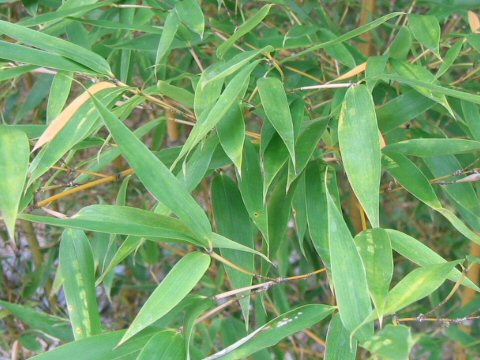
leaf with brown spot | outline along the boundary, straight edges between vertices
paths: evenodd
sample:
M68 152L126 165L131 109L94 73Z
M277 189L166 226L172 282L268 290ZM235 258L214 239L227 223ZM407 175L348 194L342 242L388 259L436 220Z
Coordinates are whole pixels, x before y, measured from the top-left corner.
M73 116L76 112L90 97L92 95L104 89L109 88L116 87L116 85L112 83L108 82L100 82L93 85L74 100L54 119L40 137L32 150L34 151L38 149L44 145L52 140L63 128Z

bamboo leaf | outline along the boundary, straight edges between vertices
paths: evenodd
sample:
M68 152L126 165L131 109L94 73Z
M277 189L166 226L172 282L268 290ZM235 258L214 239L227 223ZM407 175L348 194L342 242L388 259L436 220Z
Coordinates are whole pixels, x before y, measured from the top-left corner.
M411 331L409 327L402 325L394 325L388 324L387 326L376 334L369 340L363 343L362 346L377 356L383 359L396 360L404 360L409 359L409 355L414 343L411 335Z
M76 98L51 122L45 131L36 143L32 151L34 151L40 148L53 139L65 126L72 118L79 109L85 102L89 100L91 96L103 90L109 88L113 88L117 86L112 83L108 82L100 82L91 86L91 87Z
M75 339L78 340L95 335L100 334L101 330L100 318L96 298L93 255L90 243L83 231L68 229L63 232L60 248L60 264L64 281L63 286L68 306L69 315Z
M270 4L264 6L259 10L256 13L237 28L233 35L220 45L217 49L216 54L219 59L223 59L225 54L237 40L247 34L259 24L263 21L263 19L269 14L270 8L274 5Z
M441 32L439 23L436 17L432 16L424 15L408 14L408 24L411 31L413 35L422 45L438 54L439 48L440 34Z
M186 355L185 353L184 340L182 335L173 330L165 330L167 331L162 331L152 336L139 353L136 360L184 360Z
M333 316L328 327L326 342L325 355L325 360L355 360L357 352L357 342L355 339L351 345L350 337L350 333L344 327L340 318L337 313L337 315Z
M272 125L285 143L295 168L295 138L292 118L283 84L279 79L273 78L260 78L257 82L259 92L262 104L268 120Z
M53 225L63 227L68 227L90 231L102 232L114 234L121 234L144 237L149 237L161 239L165 241L185 241L198 246L202 244L195 238L193 233L178 219L135 208L112 205L92 205L81 209L78 213L68 218L63 219L29 214L21 214L19 217L25 220Z
M176 3L175 10L181 22L185 24L189 28L200 36L200 38L204 38L203 37L205 22L202 10L200 5L197 0L183 0Z
M388 293L393 274L393 265L392 246L388 234L384 229L376 228L377 229L366 230L358 234L354 240L363 262L366 270L367 281L370 294L380 320L382 322L383 310L387 293Z
M48 35L41 32L30 29L20 25L0 20L0 32L25 44L31 45L48 52L62 56L80 64L100 74L104 75L113 76L108 62L101 56L93 52L82 47L53 36Z
M19 130L3 126L0 129L0 175L0 211L7 228L10 238L14 240L15 232L15 224L26 178L29 160L29 144L28 139L25 133Z
M233 105L226 115L220 120L216 126L218 136L222 147L229 158L231 159L241 176L243 148L245 137L245 124L243 114L243 109L240 103L237 106Z
M331 276L341 319L345 328L351 333L359 326L363 324L364 320L368 317L371 311L371 305L369 296L367 279L364 265L353 239L340 211L335 204L331 195L327 189L326 193L328 213L328 233L331 268ZM361 341L368 339L373 333L373 323L362 326L355 334L355 337Z
M93 97L95 104L101 115L102 119L117 143L123 155L135 171L136 174L148 190L178 216L193 232L198 241L207 247L209 247L211 235L211 227L208 219L202 208L200 207L182 185L161 161L114 115L102 104Z
M144 304L120 341L119 345L124 343L133 336L165 315L185 297L189 293L202 277L208 268L210 263L210 257L202 253L194 252L186 255L178 262L175 265L157 287Z
M397 230L387 229L387 232L391 241L392 247L396 252L413 262L423 267L436 264L446 263L447 261L430 248L414 238ZM448 275L448 279L454 282L461 281L463 274L457 269L454 267ZM480 288L467 277L465 277L462 283L466 286L480 292Z
M433 293L444 281L457 264L459 264L462 260L441 264L437 264L415 269L402 279L389 293L386 299L384 311L385 315L394 313L419 300Z
M321 304L311 304L298 307L279 316L254 331L245 337L219 352L205 358L204 360L211 360L221 358L227 360L240 359L244 359L258 351L274 345L284 338L297 332L310 327L322 320L333 312L334 308L330 306Z
M395 152L406 155L422 157L432 157L445 155L469 153L480 150L480 142L471 140L446 138L419 138L417 139L407 140L388 145L382 150L386 153Z
M168 13L160 39L159 44L157 50L155 61L155 65L158 66L162 60L168 53L170 49L172 43L174 39L179 26L179 19L177 13L173 11Z
M349 182L373 227L379 227L379 193L381 170L381 157L379 135L374 105L370 94L366 86L360 85L348 89L343 103L338 126L338 135L341 155Z

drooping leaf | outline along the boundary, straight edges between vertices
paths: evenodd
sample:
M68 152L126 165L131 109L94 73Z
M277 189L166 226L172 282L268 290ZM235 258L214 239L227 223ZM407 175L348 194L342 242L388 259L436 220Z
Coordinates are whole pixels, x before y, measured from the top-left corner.
M345 170L351 186L362 206L373 227L379 227L379 193L381 170L381 160L380 143L374 104L366 86L361 85L348 88L342 107L338 128L338 134L340 149Z
M383 229L377 228L375 229L367 230L360 233L356 236L354 240L365 267L369 291L377 312L381 321L385 303L385 299L389 289L393 274L393 264L392 247L388 233Z
M169 53L171 45L173 41L179 26L179 19L177 13L171 10L167 15L163 29L158 46L155 61L155 65L158 66L164 57Z
M295 168L295 139L292 118L283 84L279 79L273 78L262 78L257 81L258 88L262 104L268 120L272 125L285 143Z
M331 268L331 276L341 319L344 327L352 333L359 325L361 325L371 312L371 304L368 290L368 286L365 267L348 228L341 213L335 204L331 195L327 189L326 193L328 213L328 233ZM368 339L373 333L373 323L369 323L361 327L359 331L355 333L355 337L361 341Z
M183 186L160 160L117 118L102 104L93 97L95 104L101 115L102 119L116 141L123 155L134 169L136 174L148 190L171 210L178 215L181 220L192 230L196 238L205 246L209 246L211 235L211 227L208 219L205 213L186 190Z
M9 236L13 239L15 232L15 224L26 178L29 160L29 144L28 139L25 133L19 130L4 126L0 128L0 175L0 212L7 227Z
M351 343L350 338L350 333L344 327L341 320L339 314L333 316L328 327L326 342L325 355L325 360L335 360L339 359L346 360L352 360L356 359L357 347L357 341L353 339L353 344Z
M180 0L175 5L175 10L181 22L183 23L190 29L196 33L202 38L203 37L205 22L202 10L198 1L196 0Z
M221 145L225 152L235 165L240 175L241 175L243 148L245 137L245 124L243 114L243 109L240 103L231 107L227 114L220 120L216 126L217 132Z
M189 293L202 277L210 265L210 257L202 253L194 252L186 255L178 262L174 266L167 275L156 288L144 304L118 344L123 344L133 336L165 315L185 297Z
M64 280L63 285L73 332L75 339L77 340L100 334L101 332L100 316L96 298L94 268L94 264L92 250L88 239L83 231L70 229L66 229L63 233L60 248L60 263L62 274Z

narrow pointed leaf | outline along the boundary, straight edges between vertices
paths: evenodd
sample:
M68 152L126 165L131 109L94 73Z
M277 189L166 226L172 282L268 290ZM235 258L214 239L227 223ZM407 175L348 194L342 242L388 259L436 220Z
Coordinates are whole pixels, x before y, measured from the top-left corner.
M119 344L124 343L133 336L165 315L178 304L181 300L187 296L208 269L210 262L210 256L197 252L186 254L179 262L178 261L175 265L157 287L144 304L122 338Z
M338 135L341 155L349 182L373 227L379 227L379 193L381 170L381 156L379 136L374 103L366 86L360 85L348 89L343 103L338 126Z
M295 166L295 140L293 124L287 97L282 82L276 78L260 78L257 82L259 92L262 104L268 120L272 125L280 136L285 144L287 148L293 163Z
M155 64L157 67L162 60L168 53L170 49L172 43L175 37L179 25L179 21L177 13L171 10L167 15L157 50L155 61Z
M26 178L29 160L29 143L26 134L22 131L3 126L0 129L0 212L7 227L9 235L13 240L15 232L15 224Z
M351 344L350 337L350 333L344 327L338 314L333 316L328 327L326 342L325 355L325 360L355 360L357 352L357 341L353 339L353 344Z
M178 180L158 158L117 118L102 104L97 99L93 98L103 120L119 147L123 155L135 171L137 175L144 185L151 193L171 210L191 229L198 240L203 244L209 248L211 233L211 227L208 219L204 211L195 201Z
M240 103L236 106L233 106L223 118L219 122L216 126L219 139L221 145L228 157L232 160L240 175L241 175L243 148L245 137L245 123L243 115L243 109Z
M386 229L387 232L391 241L392 247L399 254L420 266L427 266L437 264L447 263L447 261L430 248L411 236L396 230L390 229ZM463 275L458 269L453 268L447 278L454 282L461 280ZM480 288L465 276L462 283L466 286L480 292Z
M63 232L60 248L60 264L64 281L63 285L74 336L76 340L99 334L101 330L99 311L96 299L94 265L92 250L89 241L84 232L79 230L68 229Z
M233 44L240 38L248 33L253 29L259 24L260 24L267 15L273 5L269 4L264 6L240 26L236 30L233 35L220 45L217 49L216 54L219 59L223 59L224 55Z
M175 218L158 214L145 210L129 207L110 205L91 205L80 210L77 214L65 219L27 214L20 215L22 219L34 222L38 222L63 227L68 227L91 231L146 237L158 238L167 241L185 241L197 245L201 245L194 235L182 222Z
M321 304L311 304L298 307L283 314L277 317L240 340L221 351L215 354L205 358L205 360L211 360L220 358L232 360L235 359L246 359L249 355L266 348L277 344L280 340L297 332L310 327L322 320L333 312L334 308L330 306Z
M384 311L385 315L394 313L419 300L433 293L445 281L447 277L457 264L459 264L462 260L441 264L432 265L416 269L411 272L400 281L389 293L386 299Z
M421 138L417 139L407 140L387 145L384 149L385 153L396 152L406 155L422 157L432 157L445 155L469 153L476 151L480 151L480 142L478 141L461 139L445 138Z
M76 62L102 75L112 75L108 62L101 56L93 52L82 47L59 38L48 35L38 31L32 30L20 25L4 21L0 21L0 32L25 44L31 45L48 52L60 55Z
M365 268L359 253L356 247L353 239L340 211L335 204L333 199L327 189L328 227L328 232L331 268L331 276L341 319L344 326L348 331L353 332L369 315L371 311L371 304L369 294ZM362 341L368 339L373 333L373 322L362 327L355 333L355 337Z
M436 17L432 16L424 15L408 14L408 24L411 31L414 37L423 45L427 48L437 53L438 53L439 49L440 34L441 32L439 23Z
M393 260L391 243L388 234L384 229L378 228L364 231L356 236L354 240L363 262L366 270L367 281L370 294L380 319L382 319L384 304L385 306L385 299L389 289L393 274Z

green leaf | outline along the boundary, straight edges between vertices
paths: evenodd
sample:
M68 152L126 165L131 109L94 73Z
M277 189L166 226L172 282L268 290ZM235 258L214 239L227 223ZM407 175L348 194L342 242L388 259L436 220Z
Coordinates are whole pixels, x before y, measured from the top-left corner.
M340 316L336 315L332 317L332 318L328 327L326 342L325 353L325 360L355 360L357 352L357 342L355 339L351 345L350 338L350 333L344 327L341 321Z
M264 6L259 10L251 17L238 27L232 36L222 43L216 50L216 54L219 59L223 59L225 54L237 40L245 35L255 28L259 24L263 21L263 19L269 14L270 8L274 5L269 4Z
M384 56L370 56L367 60L367 65L365 73L366 80L366 84L369 92L372 92L377 83L377 80L373 80L369 79L379 75L384 74L385 72L388 59L388 56L382 55Z
M381 170L381 158L380 143L374 104L370 94L366 86L360 85L348 89L343 103L338 126L338 135L340 150L344 166L348 179L373 228L379 226L379 193Z
M386 160L388 163L386 167L388 171L395 179L402 186L421 201L433 208L440 208L442 206L433 188L427 178L415 164L402 154L390 152L387 152Z
M100 335L93 336L65 344L47 352L38 355L31 358L33 360L62 360L66 359L85 360L107 360L124 359L136 354L143 348L152 335L151 333L142 334L136 337L123 346L116 348L116 345L124 333L123 329L122 331L107 332Z
M165 330L167 331L162 331L152 336L139 353L136 360L184 360L186 355L185 353L184 340L181 334L173 330Z
M61 112L68 98L73 78L73 74L66 72L58 72L55 76L51 86L51 89L48 100L47 113L47 124L54 120Z
M437 264L415 269L404 277L389 293L386 299L384 311L385 315L394 313L423 298L429 295L442 285L445 280L457 264L463 261L461 260L441 264Z
M258 50L245 51L233 57L227 61L223 62L218 62L212 65L205 70L200 79L197 88L197 92L200 88L200 90L208 84L209 82L216 81L223 79L239 70L255 57L259 55L259 54L272 52L275 49L271 46L266 46Z
M480 119L480 110L478 105L465 101L461 101L461 105L464 119L472 135L473 139L480 141L480 122L477 120Z
M0 20L0 32L25 44L30 45L50 53L56 54L62 56L82 65L102 75L113 76L108 63L103 57L93 52L75 44L66 41L59 38L35 31L20 25Z
M418 92L413 90L408 90L403 94L395 98L376 110L379 128L383 134L384 133L391 131L424 113L432 107L435 103L434 101L424 96L420 96Z
M439 78L441 76L446 73L453 64L459 55L462 49L463 45L463 41L458 41L458 42L451 46L449 50L447 52L435 76L435 77Z
M288 151L283 142L281 138L278 134L274 134L273 138L268 144L263 155L263 168L264 172L263 183L263 201L265 202L268 191L274 179L279 173L286 163L289 157Z
M91 99L88 99L75 113L60 131L49 143L44 146L32 161L29 168L30 177L28 182L27 187L47 171L69 151L77 144L93 132L97 127L99 116ZM95 95L102 103L109 104L115 100L126 88L110 88L101 91Z
M212 204L215 221L218 229L218 233L239 243L247 247L254 249L253 227L251 221L243 203L240 193L235 183L228 177L224 175L215 177L212 183L211 190ZM227 249L221 249L222 256L240 267L253 273L255 272L253 254ZM252 285L252 276L241 272L226 265L225 270L233 288L240 288ZM249 315L250 297L245 297L239 301L246 324L248 324ZM245 292L238 295L246 295L250 292Z
M190 360L190 345L194 332L196 321L200 315L211 308L215 307L218 304L210 298L199 296L193 299L193 304L187 307L183 325L183 332L185 340L184 342L184 346L186 354L186 360Z
M34 310L33 307L15 304L0 300L0 306L5 309L26 324L33 330L39 331L48 335L67 342L73 340L72 330L67 319L58 317Z
M344 326L348 331L352 332L360 325L361 325L371 312L371 305L365 268L359 253L356 247L353 239L340 211L335 204L327 188L328 228L328 233L331 267L331 276L341 319ZM355 337L362 341L368 339L373 333L373 322L361 327L359 331L355 333Z
M278 78L262 78L257 81L258 89L263 107L268 120L272 125L285 143L295 168L295 139L292 118L288 104L288 101L283 84Z
M155 61L155 65L158 66L162 60L168 53L170 49L172 43L174 39L179 26L179 19L176 12L170 11L167 16L164 25L157 50Z
M217 124L232 108L237 105L238 100L243 97L249 82L250 74L258 64L260 60L258 60L248 65L237 74L233 78L228 84L216 102L206 116L199 119L192 130L187 140L183 146L179 155L174 165L182 158L190 152Z
M408 25L414 37L423 45L427 48L438 54L441 29L437 18L433 16L409 14L408 17Z
M389 289L393 274L393 263L392 248L388 233L383 229L377 228L375 229L367 230L360 233L356 236L354 240L365 267L369 291L379 317L382 321L383 314L383 310L385 303L385 299Z
M272 262L263 254L249 247L243 245L235 241L229 239L217 233L213 233L212 242L214 248L221 248L228 249L250 253L260 256L265 260L270 263Z
M471 140L446 138L419 138L417 139L407 140L392 144L387 145L383 150L386 153L397 152L406 155L422 157L430 157L455 154L469 153L480 150L480 142Z
M133 336L150 325L161 318L177 305L183 298L188 295L207 270L210 264L210 256L197 252L187 254L178 261L172 269L156 288L144 304L120 341L119 345L124 343Z
M405 60L409 53L411 48L412 43L411 34L408 28L404 26L401 26L395 38L390 47L389 51L389 55L393 58L399 60Z
M77 340L99 334L101 330L99 311L96 298L93 254L89 241L84 232L79 230L66 229L63 233L60 245L60 253L59 257L62 274L64 280L63 286L68 307L69 315L75 339Z
M0 212L6 225L10 237L14 240L15 230L15 224L26 178L29 160L29 153L30 149L28 139L25 133L19 130L3 126L0 131Z
M181 22L185 24L189 29L196 33L203 39L204 28L205 24L204 16L200 5L197 0L183 0L179 1L175 4L175 10Z
M398 254L423 267L436 264L448 263L447 261L430 248L414 238L397 230L387 229L387 232L391 241L392 247ZM448 279L454 282L461 280L463 275L458 269L454 268L448 275ZM480 292L480 288L469 279L466 276L463 280L463 285L471 288L479 292Z
M410 352L414 344L409 327L402 325L394 325L388 324L385 328L381 330L370 339L362 344L362 346L372 353L377 355L379 358L387 360L408 360Z
M243 115L243 109L241 103L236 106L232 106L228 112L218 123L216 126L218 137L221 145L227 155L232 161L240 175L241 175L243 149L245 138L245 123Z
M308 305L300 306L281 315L272 320L230 346L217 353L205 358L204 360L211 360L221 358L226 360L241 359L246 359L248 356L268 347L276 345L281 340L286 337L310 327L327 317L334 311L334 307L321 304L310 304Z
M329 246L328 239L328 223L327 200L324 180L325 176L325 165L315 162L311 162L308 166L306 172L306 199L307 217L309 232L313 244L317 252L328 270L330 271L331 267Z
M65 219L50 217L27 214L21 214L20 217L25 220L57 226L71 228L114 234L122 234L136 236L157 238L166 241L183 241L191 243L198 246L203 244L195 239L193 234L182 222L175 218L158 214L145 210L129 207L110 205L91 205L80 210L77 214Z
M159 200L163 203L171 210L191 229L195 236L204 246L209 247L211 235L211 227L208 219L204 211L195 201L183 186L160 160L117 118L102 104L93 97L94 101L104 122L118 145L122 154L129 163L144 186Z
M307 49L294 54L282 60L280 63L286 62L298 57L303 56L307 54L333 45L338 44L363 34L372 30L393 18L400 16L405 14L402 12L393 12L377 19L367 24L361 26L344 34L339 36L332 40L315 45L311 46Z
M268 229L267 210L263 200L263 178L260 165L259 156L253 144L248 139L244 146L244 151L241 176L239 179L239 187L243 201L250 217L262 234L265 240L268 244Z

